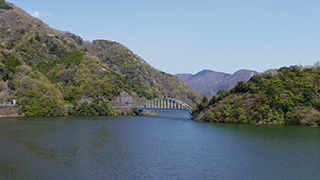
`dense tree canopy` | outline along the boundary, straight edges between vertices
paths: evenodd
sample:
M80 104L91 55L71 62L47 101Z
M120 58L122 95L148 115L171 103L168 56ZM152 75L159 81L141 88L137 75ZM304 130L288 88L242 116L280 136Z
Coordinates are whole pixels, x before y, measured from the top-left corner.
M288 67L284 67L276 70L271 70L267 72L253 76L248 82L238 82L237 86L229 90L220 90L217 95L212 97L210 101L206 106L194 112L199 120L214 122L247 123L254 124L289 124L296 125L300 124L309 125L319 125L320 121L320 66L307 67L295 66Z

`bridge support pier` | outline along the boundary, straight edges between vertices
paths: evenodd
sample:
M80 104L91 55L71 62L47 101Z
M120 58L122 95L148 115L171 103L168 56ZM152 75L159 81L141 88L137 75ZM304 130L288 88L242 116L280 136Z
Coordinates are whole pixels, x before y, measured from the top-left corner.
M190 116L190 120L193 120L195 118L193 114L190 112L189 111Z
M144 110L138 110L139 116L142 116L142 111Z

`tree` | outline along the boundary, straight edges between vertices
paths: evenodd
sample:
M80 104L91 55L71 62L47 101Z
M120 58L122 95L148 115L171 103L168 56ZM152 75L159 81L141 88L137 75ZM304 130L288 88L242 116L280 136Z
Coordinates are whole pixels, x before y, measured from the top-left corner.
M83 102L75 106L74 110L73 112L69 112L70 114L79 115L88 115L107 116L111 116L115 115L115 109L108 104L107 102L100 98L96 98L90 103L86 101Z
M244 93L248 91L247 85L246 85L244 81L238 81L236 87L235 85L235 89L234 87L236 93Z
M208 98L205 96L203 96L202 101L202 103L206 103L204 104L208 103Z
M7 71L14 72L15 72L17 66L21 65L21 63L17 57L13 54L9 55L6 59L5 64L4 62L5 67L9 70Z
M4 9L7 10L14 9L12 7L7 4L6 4L4 0L0 0L0 9Z

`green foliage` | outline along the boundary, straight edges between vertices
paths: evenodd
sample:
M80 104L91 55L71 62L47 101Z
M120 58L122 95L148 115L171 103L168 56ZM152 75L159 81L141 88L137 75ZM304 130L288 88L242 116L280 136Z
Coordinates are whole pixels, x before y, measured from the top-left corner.
M277 85L272 82L268 83L268 84L265 90L265 94L274 99L276 98L279 92L279 90L277 86Z
M6 4L4 0L0 0L0 9L4 9L7 10L14 9L12 7L7 4Z
M208 105L209 101L206 96L203 96L203 97L201 102L196 104L197 105L197 109L192 112L193 115L197 115L198 114L203 110L204 110L207 105Z
M60 59L60 60L57 61L56 64L63 64L67 66L68 67L70 67L70 65L79 65L85 54L84 52L78 51L77 50L75 51L69 52L64 54Z
M133 109L131 110L133 115L139 115L139 111L137 109Z
M214 115L212 111L208 111L206 114L206 118L205 116L206 121L212 122L214 118Z
M229 94L229 90L221 89L223 90L219 90L217 93L217 97L215 99L218 101L222 100L224 98Z
M218 102L217 97L218 96L213 96L209 102L209 106L214 105Z
M13 54L12 54L8 56L4 55L6 60L5 61L3 66L2 67L3 77L2 75L2 80L7 81L10 89L15 90L16 88L14 84L13 85L14 75L16 72L16 67L20 65L21 65L21 63L17 57Z
M199 111L201 111L205 108L205 104L203 103L197 103L197 107Z
M80 95L81 90L77 87L71 87L73 88L64 90L64 92L63 97L65 101L70 103L74 104L78 101L77 100L81 98L81 93Z
M316 91L315 87L313 86L308 86L304 88L303 89L303 90L301 94L303 97L302 102L307 105L311 105L314 99L315 99Z
M202 103L207 104L208 102L208 98L205 96L203 96L202 101Z
M69 69L65 69L65 65L60 65L53 69L52 74L54 75L50 76L51 81L57 82L59 89L63 93L63 97L66 102L74 104L83 97L102 97L105 99L111 100L118 95L119 90L128 86L124 83L123 84L123 79L119 79L113 72L101 64L97 63L95 59L88 58L84 58L82 62L76 67L76 72L74 67L70 67Z
M300 114L296 111L288 111L287 113L286 111L285 119L286 117L285 122L285 124L290 124L294 125L299 124L299 122L301 118L299 115Z
M113 107L109 106L107 102L100 98L96 98L90 103L89 103L86 101L83 102L78 105L75 106L74 110L69 112L70 114L75 115L87 115L106 116L114 116L115 114L115 110Z
M11 72L15 72L16 67L20 65L21 65L21 63L17 57L13 54L10 55L5 57L6 59L5 63L4 64L8 71Z
M296 125L301 124L312 125L316 124L319 125L318 117L320 112L314 110L316 109L320 110L320 67L314 67L304 68L300 66L292 66L290 67L286 67L253 76L249 81L245 82L240 81L231 91L223 90L219 91L217 95L212 97L208 106L204 107L200 104L198 104L198 109L194 111L199 114L198 119L207 120L212 114L209 112L213 112L212 121L222 122L262 124L285 124Z
M47 116L59 116L64 115L64 111L63 107L59 103L56 98L49 98L40 97L42 98L37 97L33 97L29 102L25 103L23 108L21 112L25 113L28 116L40 116L38 117Z
M43 73L45 74L50 70L54 68L58 65L65 65L64 69L65 68L70 68L70 66L75 66L79 65L85 54L84 52L79 51L75 50L77 51L73 51L65 53L60 59L55 62L48 62L40 61L37 65L38 70ZM57 74L53 74L52 77L48 77L52 80L54 80L54 76Z
M23 106L19 113L25 113L26 116L59 116L65 114L65 109L58 92L55 88L41 72L32 71L25 74L21 73L21 77L16 79L13 83L17 89L15 95L18 99L18 103ZM16 80L21 79L22 80Z
M248 91L248 88L244 81L238 81L237 84L234 89L235 91L235 93L244 93Z

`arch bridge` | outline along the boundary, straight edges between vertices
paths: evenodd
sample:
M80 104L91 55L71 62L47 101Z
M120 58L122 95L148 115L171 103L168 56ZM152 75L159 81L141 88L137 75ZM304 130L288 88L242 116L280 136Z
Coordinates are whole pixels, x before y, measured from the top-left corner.
M142 115L142 111L145 110L165 111L183 111L191 113L192 107L189 105L179 100L172 98L166 97L162 97L164 98L157 98L149 101L138 107L139 115Z

